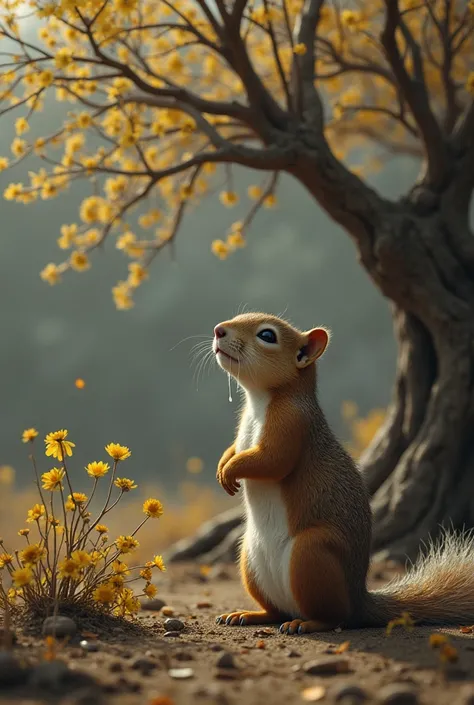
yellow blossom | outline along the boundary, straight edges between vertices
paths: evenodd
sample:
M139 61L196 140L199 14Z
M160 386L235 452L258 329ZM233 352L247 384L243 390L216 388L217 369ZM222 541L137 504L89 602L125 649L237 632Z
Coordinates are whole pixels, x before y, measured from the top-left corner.
M157 567L160 571L164 572L166 569L163 558L161 555L155 555L152 562L153 566Z
M229 252L229 248L227 244L222 240L214 240L212 243L212 252L218 257L223 260L227 258Z
M141 577L147 581L150 581L152 577L152 573L151 568L147 567L143 569L141 569L139 574L140 576Z
M24 155L26 151L27 145L25 141L17 137L13 141L11 145L11 151L16 157L20 157Z
M76 446L74 443L65 440L68 434L67 430L63 429L58 431L47 434L45 441L46 446L45 453L48 456L63 460L63 450L68 457L72 456L72 448Z
M16 134L19 135L23 134L29 130L29 125L27 121L24 117L19 117L15 122L15 126Z
M84 389L86 385L85 380L84 380L81 378L77 378L74 383L76 388L79 389Z
M77 234L77 224L69 224L71 225L63 224L60 229L61 237L57 240L58 244L61 249L69 249L72 245Z
M95 566L104 556L103 555L100 551L94 550L89 554L90 558L91 564Z
M303 43L297 43L293 48L293 53L300 56L305 55L307 52L307 48L305 44Z
M95 530L100 534L104 534L108 532L109 530L107 526L102 524L98 524L95 526Z
M104 476L108 472L110 468L108 464L101 461L95 461L88 464L85 469L90 477L99 478Z
M44 505L40 504L35 504L32 508L28 510L27 515L27 520L26 518L27 523L31 523L40 519L45 513L45 509Z
M126 282L119 282L112 290L114 301L117 309L122 310L127 310L133 307L134 305L129 284Z
M241 231L234 231L228 235L227 240L227 244L232 248L240 248L245 247L246 241Z
M101 205L103 200L96 196L90 196L82 201L80 209L80 216L82 221L86 223L91 223L99 220L99 213Z
M131 287L137 287L144 281L148 278L148 274L147 270L143 266L135 262L133 262L128 265L129 273L128 281Z
M37 544L31 544L24 549L25 550L20 551L19 556L21 563L27 566L30 565L34 565L40 561L45 554L45 548Z
M123 588L124 584L124 577L120 575L116 574L118 575L114 575L109 579L108 583L114 590L119 591Z
M24 443L33 442L34 440L38 435L38 431L34 428L28 428L23 431L22 436L22 442Z
M273 194L268 194L265 198L263 202L264 207L269 208L273 208L277 203L277 199L275 195Z
M30 529L26 528L18 530L18 535L21 536L25 536L25 537L29 535L30 531Z
M3 569L6 565L10 565L13 563L14 557L12 554L6 553L0 553L0 569Z
M85 112L82 112L78 115L77 120L77 126L83 129L88 128L92 123L93 122L92 117L89 113Z
M128 447L115 443L109 443L105 448L106 452L116 461L121 461L126 459L131 456L131 452Z
M50 70L45 70L40 73L38 77L38 85L41 87L45 88L52 84L54 80L54 75L52 71Z
M145 586L145 587L143 591L145 595L151 599L152 598L157 594L157 587L150 583Z
M12 571L11 575L14 587L21 588L30 584L33 580L33 573L30 567L24 567L19 569Z
M61 578L68 578L72 580L79 580L81 576L80 569L80 565L73 558L67 558L59 563L58 568L58 573Z
M220 193L220 199L223 204L228 207L232 207L238 203L239 199L238 195L233 191L224 191Z
M139 600L135 596L133 590L129 589L124 589L121 593L118 600L118 604L116 613L122 615L129 614L133 614L139 611L141 606Z
M55 66L59 69L64 69L70 65L73 61L72 56L72 50L67 47L61 47L57 52L54 60Z
M50 471L43 473L41 477L43 485L43 489L50 491L54 491L58 490L63 489L62 481L65 475L64 470L59 468L52 468Z
M42 270L40 275L42 279L51 285L57 284L60 280L60 271L57 265L50 263Z
M137 486L133 480L126 478L116 478L113 484L123 492L128 492L132 490L137 488Z
M139 543L136 539L131 536L125 536L121 535L116 539L115 543L119 551L123 554L131 552L136 549L139 545Z
M2 171L8 168L9 162L8 158L2 157L0 157L0 171Z
M108 604L114 602L116 596L116 592L112 585L107 583L103 583L95 589L93 593L93 597L94 601L103 604Z
M77 550L72 552L71 559L77 563L80 568L84 568L88 567L91 563L91 559L90 554L83 550Z
M79 251L75 251L71 254L70 261L71 268L77 271L84 271L90 268L90 264L89 260L87 256L84 252Z
M112 570L114 574L125 575L129 575L130 571L127 565L123 562L119 560L115 560L112 564Z
M143 511L148 517L155 518L159 518L163 513L163 506L161 502L156 499L150 498L145 501L143 505Z
M3 193L5 200L15 200L22 194L23 190L23 185L20 183L10 183Z
M248 187L247 191L249 198L256 200L256 199L260 198L262 194L262 190L260 186L256 185L252 185Z
M68 495L68 499L76 504L83 504L87 501L88 497L83 493L75 492L74 491L72 495Z

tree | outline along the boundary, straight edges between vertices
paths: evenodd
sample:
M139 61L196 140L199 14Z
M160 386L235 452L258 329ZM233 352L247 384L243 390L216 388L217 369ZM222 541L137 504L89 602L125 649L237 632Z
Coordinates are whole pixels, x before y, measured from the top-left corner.
M229 207L239 199L233 188L233 167L239 165L263 173L263 183L248 189L255 202L245 220L232 225L226 240L214 241L213 251L222 258L241 245L260 206L273 206L279 173L291 174L353 238L363 267L383 295L391 302L399 353L394 394L386 423L362 461L363 471L372 494L375 523L374 549L387 549L392 556L416 552L420 538L436 532L440 522L474 525L474 242L468 214L474 185L474 0L356 0L343 10L337 0L264 0L256 4L243 0L60 0L33 0L30 4L40 26L38 42L25 39L21 0L2 0L3 70L3 115L19 114L12 150L17 162L36 154L45 164L26 185L15 183L6 188L5 197L27 203L38 197L52 198L81 178L90 180L93 192L80 205L80 222L64 226L57 244L73 251L61 265L48 264L41 276L52 285L69 269L88 269L92 252L115 234L117 246L131 257L128 280L118 283L113 292L118 307L130 308L134 289L145 279L154 256L175 239L184 213L216 186L215 169L221 170L226 184L219 197ZM364 150L364 165L372 168L394 154L408 154L420 160L420 176L399 201L390 200L377 193L349 163L358 150ZM30 119L52 91L56 99L78 106L50 134L27 141ZM138 237L126 221L135 207L146 202L148 210L139 217L140 228L159 226L153 238Z

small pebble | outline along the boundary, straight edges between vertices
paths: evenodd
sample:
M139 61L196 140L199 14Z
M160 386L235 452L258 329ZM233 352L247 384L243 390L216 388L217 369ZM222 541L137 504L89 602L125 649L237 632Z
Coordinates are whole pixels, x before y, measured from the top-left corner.
M114 673L121 672L123 671L123 667L121 663L118 661L110 664L109 669L110 672Z
M7 686L19 684L23 682L25 677L25 672L21 665L15 656L9 652L5 651L0 651L0 686Z
M180 620L176 618L169 618L165 620L164 625L166 631L179 631L183 630L185 626L183 622Z
M322 686L313 686L304 689L301 694L302 699L307 702L313 702L321 700L326 694L326 689Z
M210 650L215 652L222 651L223 649L222 645L218 644L213 644L209 646L209 648Z
M192 668L173 668L168 671L169 677L176 679L188 679L194 676L194 672Z
M161 599L157 598L141 600L141 606L142 610L155 611L160 611L164 607L166 603Z
M43 636L52 636L57 638L74 637L77 631L77 624L70 618L65 616L57 615L56 616L52 616L45 619L42 626L42 632Z
M150 674L154 670L157 668L157 663L147 658L140 657L136 659L130 664L132 669L140 671L141 674L145 676Z
M393 683L382 688L379 692L379 696L380 702L384 705L418 705L419 699L416 691L411 686L401 683Z
M298 652L294 650L289 650L286 654L287 657L292 658L297 658L301 656L302 655Z
M213 605L211 602L207 601L201 601L196 604L196 608L199 609L205 609L213 607Z
M235 661L233 654L229 652L225 652L217 659L216 666L219 668L223 668L234 669L237 667Z
M164 633L164 637L180 637L181 635L182 634L178 631L169 631Z
M350 671L348 659L342 658L325 658L323 659L318 659L304 663L303 666L303 670L310 675L335 675L341 673L346 673Z
M272 629L266 628L262 628L264 629L259 629L254 632L254 637L265 638L271 637L271 636L275 635L275 633Z
M80 643L80 646L82 650L88 653L92 653L100 651L99 650L99 645L97 642L93 641L82 640Z
M161 611L164 616L171 617L174 615L174 608L173 608L170 606L164 606Z
M67 665L63 661L57 660L56 661L42 662L36 665L31 674L30 682L33 687L56 692L63 690L66 686L69 679L70 673Z
M329 696L333 698L336 703L340 703L342 705L361 705L369 698L365 690L356 684L350 683L341 683L339 684L335 684L329 691Z

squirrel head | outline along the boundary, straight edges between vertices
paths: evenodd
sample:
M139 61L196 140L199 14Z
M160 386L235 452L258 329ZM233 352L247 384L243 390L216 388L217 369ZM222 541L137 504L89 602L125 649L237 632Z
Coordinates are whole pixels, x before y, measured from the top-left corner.
M218 324L214 330L213 350L219 366L232 375L245 389L268 390L279 388L299 379L305 370L314 366L315 361L324 353L329 341L329 332L324 328L315 328L306 332L300 331L278 317L262 313L246 313Z

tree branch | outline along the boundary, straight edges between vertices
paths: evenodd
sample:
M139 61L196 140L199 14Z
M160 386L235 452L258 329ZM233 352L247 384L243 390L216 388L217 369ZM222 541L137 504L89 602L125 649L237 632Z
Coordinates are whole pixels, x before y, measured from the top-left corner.
M295 56L294 60L298 63L298 70L301 87L301 93L303 112L303 117L317 130L323 130L324 120L323 104L314 83L315 50L314 43L321 10L324 4L324 0L306 0L295 30L297 42L305 45L306 53L301 56Z
M385 0L386 12L385 25L381 35L381 41L403 97L409 106L420 132L424 145L428 165L427 178L431 187L439 190L444 183L447 173L448 158L445 137L430 106L423 70L420 48L409 31L401 16L397 0ZM398 47L396 36L397 29L401 30L413 58L414 74L413 79L408 73Z

